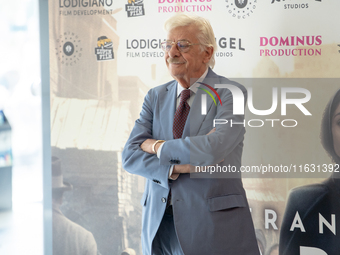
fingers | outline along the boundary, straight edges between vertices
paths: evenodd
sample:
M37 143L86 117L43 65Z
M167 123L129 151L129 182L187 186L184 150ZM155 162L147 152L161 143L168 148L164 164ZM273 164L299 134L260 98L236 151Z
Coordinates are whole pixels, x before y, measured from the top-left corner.
M209 131L210 132L206 134L208 135L214 133L216 130L216 128L213 128L213 129Z
M153 139L146 139L140 146L141 149L145 152L152 154L154 154L152 150L152 146L155 142L157 140Z
M184 164L186 165L174 165L173 172L173 173L177 173L175 174L180 173L178 174L183 173L190 173L190 165L188 164Z

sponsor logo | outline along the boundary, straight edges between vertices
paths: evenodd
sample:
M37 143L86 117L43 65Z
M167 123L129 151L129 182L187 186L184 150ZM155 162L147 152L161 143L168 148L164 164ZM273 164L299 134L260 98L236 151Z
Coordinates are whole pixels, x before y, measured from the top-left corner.
M226 7L229 14L233 16L232 17L239 19L244 19L250 16L254 12L256 8L257 0L225 0L226 4L227 4Z
M280 56L278 57L287 56L317 56L321 55L321 48L317 48L322 44L322 36L320 35L312 36L298 36L276 37L277 36L269 37L260 37L260 47L264 47L260 51L260 56Z
M59 8L70 8L83 7L87 8L100 7L109 7L113 4L113 0L59 0Z
M245 51L245 48L242 42L242 40L241 38L237 38L231 37L230 38L224 37L219 37L221 38L216 38L216 42L218 46L218 52L215 53L215 57L233 57L235 53L234 49L235 50L242 51Z
M114 14L114 10L109 8L113 7L113 0L59 0L59 15L62 16L76 16L99 15L110 15Z
M59 0L59 8L68 8L83 7L87 8L98 7L111 7L113 3L113 0Z
M106 36L102 36L98 38L97 42L97 46L95 49L95 53L97 57L97 61L101 61L110 60L114 59L113 45L112 40L106 37Z
M312 3L314 2L310 1L303 3L298 2L300 1L294 0L271 0L271 4L278 3L282 5L284 10L302 9L307 9L311 6L308 6L314 4ZM321 0L315 0L314 3L317 2L321 2Z
M145 15L144 4L143 5L143 0L128 0L128 4L125 5L125 9L128 17L134 17L141 16Z
M200 1L194 0L158 0L158 12L161 13L174 13L189 12L187 13L194 12L207 12L212 11L212 3L211 5L212 0L198 0Z
M126 57L164 57L165 53L161 48L161 43L166 39L159 39L153 38L155 39L126 39L126 45L127 53ZM241 38L231 37L222 37L216 37L216 42L218 46L219 51L215 53L215 57L233 57L236 51L245 51L245 47L243 42Z
M164 52L161 48L161 43L166 40L164 39L157 39L153 38L155 39L127 39L126 41L126 45L127 53L126 57L141 58L164 57L165 53Z
M65 32L64 34L60 35L58 39L56 41L56 49L55 47L57 57L59 62L63 65L68 66L72 66L76 64L80 59L82 55L82 52L81 41L77 35L73 32Z

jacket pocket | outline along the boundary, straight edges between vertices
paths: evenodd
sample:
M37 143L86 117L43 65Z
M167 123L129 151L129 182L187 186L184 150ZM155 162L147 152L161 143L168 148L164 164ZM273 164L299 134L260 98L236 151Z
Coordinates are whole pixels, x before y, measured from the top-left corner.
M140 204L143 206L147 205L146 204L147 198L147 194L148 193L144 192L141 201L140 199Z
M230 194L232 195L227 195L223 196L215 197L208 199L209 210L212 211L217 211L235 208L240 207L246 207L247 205L246 199L243 195L235 194Z

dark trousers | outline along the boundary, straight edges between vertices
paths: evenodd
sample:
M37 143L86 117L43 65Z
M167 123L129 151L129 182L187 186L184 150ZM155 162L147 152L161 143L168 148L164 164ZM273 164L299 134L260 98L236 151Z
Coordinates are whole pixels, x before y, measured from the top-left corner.
M166 211L163 217L162 221L154 239L152 245L152 255L184 255L184 254L179 243L175 229L174 224L172 212L172 206L170 205Z

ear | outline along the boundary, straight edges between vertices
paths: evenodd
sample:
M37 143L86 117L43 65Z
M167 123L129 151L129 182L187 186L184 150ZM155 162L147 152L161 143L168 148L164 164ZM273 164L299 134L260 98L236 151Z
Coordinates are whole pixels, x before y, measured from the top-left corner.
M205 57L203 61L206 65L210 60L212 56L213 52L213 47L206 47L205 51L204 49L205 53Z

